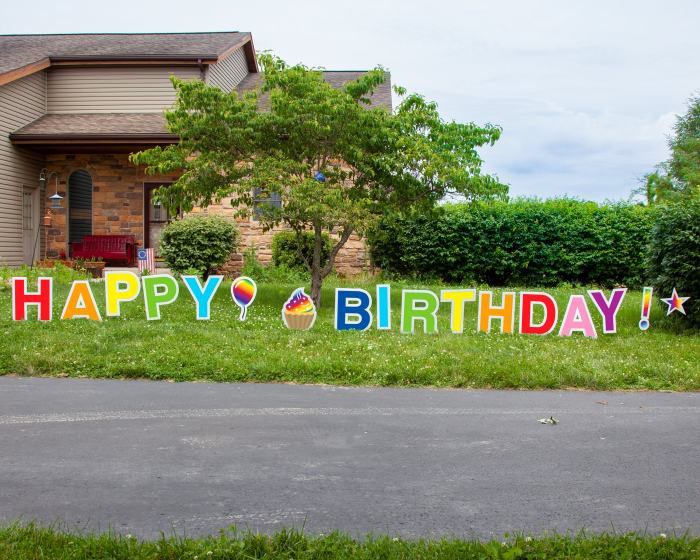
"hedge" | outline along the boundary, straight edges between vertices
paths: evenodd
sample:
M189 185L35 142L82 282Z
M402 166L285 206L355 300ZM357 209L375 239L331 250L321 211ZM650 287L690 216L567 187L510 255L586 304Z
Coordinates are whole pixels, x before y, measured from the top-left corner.
M679 296L691 298L684 304L689 326L700 327L700 200L691 200L680 203L672 204L659 208L658 217L651 234L651 249L649 257L649 277L658 297L670 297L673 289L676 288Z
M623 203L602 205L569 199L557 199L544 201L521 199L510 202L455 204L440 207L430 214L385 216L368 238L373 263L386 272L397 275L434 278L449 282L475 282L498 286L551 286L563 283L608 286L620 285L637 287L644 282L647 250L654 219L654 211L644 206Z

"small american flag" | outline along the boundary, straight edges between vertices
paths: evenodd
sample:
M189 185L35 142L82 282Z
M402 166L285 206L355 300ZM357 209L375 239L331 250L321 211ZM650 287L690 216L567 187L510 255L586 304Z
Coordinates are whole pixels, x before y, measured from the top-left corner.
M154 250L153 248L141 248L137 250L138 269L139 273L143 273L144 271L148 271L150 273L156 273Z

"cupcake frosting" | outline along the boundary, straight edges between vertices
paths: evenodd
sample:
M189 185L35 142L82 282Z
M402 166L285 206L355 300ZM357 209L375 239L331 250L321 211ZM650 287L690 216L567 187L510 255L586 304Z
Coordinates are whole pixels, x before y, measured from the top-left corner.
M314 305L310 297L306 295L303 288L297 288L292 294L285 304L284 309L286 313L295 314L311 314L315 312Z

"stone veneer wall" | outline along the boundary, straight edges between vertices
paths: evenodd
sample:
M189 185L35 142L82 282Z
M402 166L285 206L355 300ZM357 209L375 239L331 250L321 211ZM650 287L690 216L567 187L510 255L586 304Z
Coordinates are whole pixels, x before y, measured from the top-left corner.
M59 194L64 197L62 209L52 211L52 225L47 232L47 258L58 258L63 251L68 255L67 238L67 209L70 203L67 196L67 183L69 175L75 170L84 169L90 173L93 183L93 233L97 235L104 234L133 234L142 246L144 242L144 203L143 182L173 181L177 176L146 176L142 169L129 164L128 154L49 154L46 161L47 170L59 172ZM223 272L232 275L238 274L243 266L242 252L251 245L256 247L259 261L267 266L271 261L271 244L273 235L285 228L265 232L256 220L238 219L242 239L239 253L233 254L230 261L223 267ZM367 249L363 240L353 235L337 256L335 267L338 273L346 276L358 274L369 269L369 258ZM230 216L234 214L229 199L224 199L221 204L211 206L206 210L199 210L194 212ZM54 193L54 180L52 176L46 187L46 207L51 206L48 197Z
M272 230L265 232L259 222L251 219L237 219L241 234L241 242L239 250L223 268L224 274L233 275L239 274L243 266L243 252L251 246L255 247L258 260L264 265L269 265L272 260L272 239L275 234L288 228L283 227L277 227ZM335 265L336 272L343 276L351 276L370 271L369 253L364 240L353 234L340 251L336 258ZM205 210L197 209L192 213L215 215L232 215L234 211L229 198L222 200L220 204L213 205Z
M144 243L144 203L143 182L171 181L175 177L146 177L142 170L130 164L128 160L128 154L48 154L46 160L47 170L59 173L59 194L64 197L62 209L52 211L52 225L48 232L47 245L47 258L58 258L63 251L68 255L67 238L67 224L69 201L67 194L68 177L73 172L82 168L90 173L93 185L93 234L133 234L140 245ZM55 189L53 176L47 183L46 192L46 208L50 206L49 196L53 194Z

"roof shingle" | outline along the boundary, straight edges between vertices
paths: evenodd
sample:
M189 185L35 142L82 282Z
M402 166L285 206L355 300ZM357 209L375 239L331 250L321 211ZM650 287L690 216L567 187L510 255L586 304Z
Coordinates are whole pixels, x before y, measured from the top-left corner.
M40 135L44 136L125 135L165 135L169 134L166 128L164 115L160 113L102 113L98 114L47 114L12 133L13 140L20 140L24 137Z
M0 35L0 75L49 58L59 59L102 58L148 59L169 58L215 59L235 45L243 42L250 37L250 33L234 32L217 32L213 33L112 34L20 35Z

